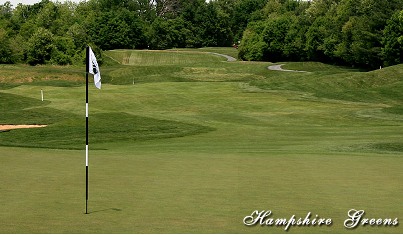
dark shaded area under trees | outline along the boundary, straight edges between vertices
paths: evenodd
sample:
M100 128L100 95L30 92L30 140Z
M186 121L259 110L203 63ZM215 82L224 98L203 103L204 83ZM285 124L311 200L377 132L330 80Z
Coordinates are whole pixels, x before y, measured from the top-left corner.
M78 3L68 2L62 3L43 0L37 4L13 6L8 2L0 6L0 63L57 64L83 64L85 47L89 43L99 55L101 50L118 49L143 49L194 48L208 46L230 46L240 40L239 55L242 60L291 61L319 61L361 67L370 69L402 63L403 57L403 0L380 1L376 0L316 0L310 1L288 0L211 0L207 2L203 0L91 0Z

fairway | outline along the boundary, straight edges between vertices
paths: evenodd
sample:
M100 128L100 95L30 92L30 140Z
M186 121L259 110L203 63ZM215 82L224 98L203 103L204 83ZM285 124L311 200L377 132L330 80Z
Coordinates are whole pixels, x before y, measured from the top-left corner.
M99 91L91 84L89 95L90 122L89 153L90 179L89 214L85 215L85 68L44 66L0 65L1 97L0 124L42 124L48 127L0 132L0 233L285 233L284 226L244 226L243 219L254 211L272 210L272 218L305 217L310 211L313 217L332 218L332 226L291 226L288 233L403 233L403 226L359 226L355 229L346 229L343 224L350 209L365 210L365 218L403 218L403 170L403 105L403 66L399 65L375 71L367 72L317 63L284 63L283 68L307 71L306 73L293 73L268 70L269 62L227 62L225 58L209 53L234 54L237 50L230 48L208 49L154 51L116 50L104 52L105 65L101 66L103 87ZM41 88L46 96L44 101L39 100Z

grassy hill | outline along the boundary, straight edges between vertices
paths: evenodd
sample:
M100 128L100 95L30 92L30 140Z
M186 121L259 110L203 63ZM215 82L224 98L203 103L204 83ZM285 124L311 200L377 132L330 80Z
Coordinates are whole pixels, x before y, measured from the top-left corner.
M361 226L353 231L344 228L343 223L347 218L347 211L353 208L365 210L368 218L402 218L403 174L401 170L403 146L402 103L402 65L369 72L317 63L285 63L284 68L308 71L303 73L271 71L266 68L272 63L235 61L227 63L224 57L206 53L209 49L199 50L154 51L118 50L105 52L105 63L101 68L103 86L100 91L91 85L89 93L90 111L90 215L84 215L85 197L85 106L84 67L69 67L9 65L0 66L1 89L0 94L1 106L0 124L49 124L46 128L0 132L0 200L0 233L285 233L284 227L244 226L242 220L256 210L273 210L273 218L305 217L308 212L321 217L332 218L333 225L329 227L290 227L290 233L402 233L402 226L391 227ZM45 102L40 101L40 89L45 93Z

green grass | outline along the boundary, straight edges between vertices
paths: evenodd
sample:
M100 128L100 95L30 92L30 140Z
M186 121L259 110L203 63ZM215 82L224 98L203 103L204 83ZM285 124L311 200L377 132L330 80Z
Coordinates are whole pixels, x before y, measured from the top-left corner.
M161 51L149 51L147 50L141 51L114 50L106 52L106 57L120 64L116 66L112 66L106 69L104 80L112 84L117 84L121 85L126 84L131 84L141 82L181 81L190 81L197 78L190 76L193 74L198 74L202 73L206 74L206 70L213 71L216 69L211 67L212 64L218 64L216 67L220 67L219 65L225 58L196 50L188 51L177 50ZM189 73L189 71L195 69L196 70ZM131 66L121 66L121 65L129 65Z
M42 102L39 100L22 96L4 93L0 93L0 98L2 101L1 109L6 111L0 118L0 123L9 124L47 124L48 128L37 128L25 130L15 130L2 134L0 145L7 146L53 148L82 149L82 144L85 140L85 123L82 122L82 116L54 108L48 107L50 103L49 101ZM153 118L133 115L117 110L116 112L102 113L96 113L92 115L89 123L92 128L92 143L102 143L132 140L142 140L164 138L180 137L188 135L198 134L214 130L215 129L199 125L166 120L160 120ZM79 93L83 89L76 89L76 93L72 91L68 94L80 97Z
M221 54L228 55L237 59L238 57L238 50L234 48L230 47L204 47L206 48L201 48L197 50L203 51L217 53Z
M0 84L3 86L7 86L7 84L41 83L53 84L57 86L64 86L73 84L77 85L86 81L83 77L85 74L85 67L84 65L80 67L74 66L45 66L37 65L39 66L19 65L0 65Z
M377 71L365 72L316 63L288 63L283 68L304 70L310 73L285 73L266 70L271 63L235 62L228 63L222 58L206 53L179 52L113 51L106 53L116 61L100 68L103 78L102 91L90 86L90 188L89 215L84 215L85 197L85 88L79 83L72 86L68 77L57 85L53 80L33 81L29 83L9 80L1 86L8 88L0 91L1 107L0 123L27 124L50 124L46 128L0 132L0 222L0 233L284 233L284 227L245 227L242 219L256 210L272 210L274 218L305 217L308 212L334 220L331 227L291 227L289 233L402 233L402 227L380 227L362 226L355 230L346 230L342 225L350 209L365 209L367 218L402 218L402 149L403 117L401 111L402 96L398 94L402 82L401 65ZM31 68L42 77L51 69L61 69L57 73L75 73L79 68L42 66ZM147 63L120 64L116 62L128 55L132 57L142 56ZM18 66L0 67L0 72L14 70L23 67L21 75L33 73L28 67ZM45 101L40 101L40 89L44 89ZM183 61L169 63L181 55Z
M106 52L106 55L113 58L113 59L121 64L126 65L149 66L183 65L190 64L192 65L200 63L217 62L222 60L220 57L204 52L194 50L190 51L176 50L163 50L159 51L149 50L140 50L136 51L130 50L114 50Z

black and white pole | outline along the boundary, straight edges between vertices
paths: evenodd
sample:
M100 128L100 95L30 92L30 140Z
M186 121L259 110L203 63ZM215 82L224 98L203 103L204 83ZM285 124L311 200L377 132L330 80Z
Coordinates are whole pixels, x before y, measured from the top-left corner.
M86 204L85 213L88 214L88 112L89 114L88 107L88 82L89 64L89 48L87 45L86 52Z
M88 102L88 94L89 84L88 79L89 73L93 74L94 76L94 82L95 86L99 89L101 89L101 77L98 64L96 60L95 55L89 46L87 46L86 51L86 214L88 214L88 173L88 164L89 166L88 159L88 127L89 123L88 122L89 117Z

